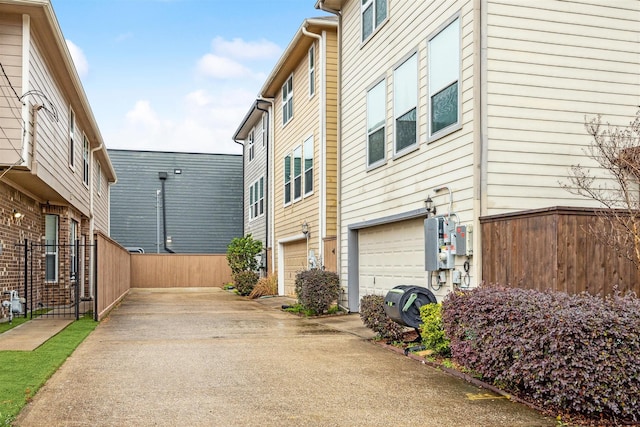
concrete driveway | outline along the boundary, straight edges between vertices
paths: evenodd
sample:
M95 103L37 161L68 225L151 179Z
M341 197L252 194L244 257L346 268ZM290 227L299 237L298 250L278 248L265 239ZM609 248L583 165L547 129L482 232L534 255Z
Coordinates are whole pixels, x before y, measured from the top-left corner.
M38 393L15 421L18 426L391 426L552 426L554 422L527 408L367 341L357 315L344 316L342 321L329 320L325 323L302 319L274 308L279 299L260 303L247 300L219 289L192 288L188 289L135 289L85 341Z

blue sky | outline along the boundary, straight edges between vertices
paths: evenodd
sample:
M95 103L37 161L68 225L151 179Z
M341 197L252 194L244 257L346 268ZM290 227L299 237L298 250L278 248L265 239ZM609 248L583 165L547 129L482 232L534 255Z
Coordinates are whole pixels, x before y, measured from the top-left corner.
M240 148L231 138L276 62L305 18L327 15L313 8L314 0L51 0L57 18L68 45L103 137L108 148L211 153L241 153Z

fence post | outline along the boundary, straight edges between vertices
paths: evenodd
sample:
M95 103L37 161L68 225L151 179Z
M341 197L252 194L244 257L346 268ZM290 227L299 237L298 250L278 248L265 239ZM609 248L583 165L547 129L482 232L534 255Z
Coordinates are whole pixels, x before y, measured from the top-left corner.
M26 238L24 241L24 267L23 265L24 271L24 294L25 302L24 313L24 317L27 318L27 313L26 300L28 293L28 276L27 278L28 272L28 241ZM31 297L31 309L33 312L33 306L32 295Z
M98 235L94 233L93 254L93 264L94 266L93 271L94 279L93 277L94 289L94 320L97 321L99 320L98 305L99 292L98 291Z

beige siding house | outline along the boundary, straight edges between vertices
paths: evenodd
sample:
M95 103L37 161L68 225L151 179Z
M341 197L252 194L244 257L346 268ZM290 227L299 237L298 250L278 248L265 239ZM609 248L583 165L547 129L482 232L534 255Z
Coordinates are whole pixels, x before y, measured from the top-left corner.
M594 207L593 202L571 194L559 186L567 181L571 164L591 164L583 151L590 141L584 127L585 115L601 114L614 125L626 125L640 103L640 2L623 0L612 2L588 1L446 0L429 2L356 0L317 0L316 7L340 15L340 56L339 213L339 271L350 311L357 311L362 294L383 294L396 285L428 286L439 299L456 287L477 286L482 280L482 257L492 256L481 251L480 218L557 206ZM426 212L426 199L430 199L436 212Z
M306 19L292 40L263 86L260 97L271 102L270 127L271 131L270 162L269 170L272 171L269 183L272 205L273 266L278 278L279 294L294 295L294 282L296 273L304 269L316 267L335 271L336 267L337 203L336 159L337 139L337 21L334 17Z
M109 189L116 177L101 136L49 0L18 1L4 0L0 3L0 143L0 219L2 226L0 233L0 291L22 290L24 252L21 246L25 241L35 244L34 250L43 251L42 260L35 259L34 275L37 297L62 289L69 294L61 299L69 298L74 282L80 283L81 297L92 297L91 269L93 265L91 251L84 248L93 241L94 232L109 233ZM80 243L80 252L70 244L75 241Z

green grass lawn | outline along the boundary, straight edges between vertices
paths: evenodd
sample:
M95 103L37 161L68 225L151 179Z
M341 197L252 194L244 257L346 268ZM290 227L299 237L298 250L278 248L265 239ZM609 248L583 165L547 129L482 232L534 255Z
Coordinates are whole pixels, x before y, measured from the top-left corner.
M22 408L63 363L98 324L90 317L84 317L74 322L55 336L50 339L34 351L0 351L0 426L9 425Z

